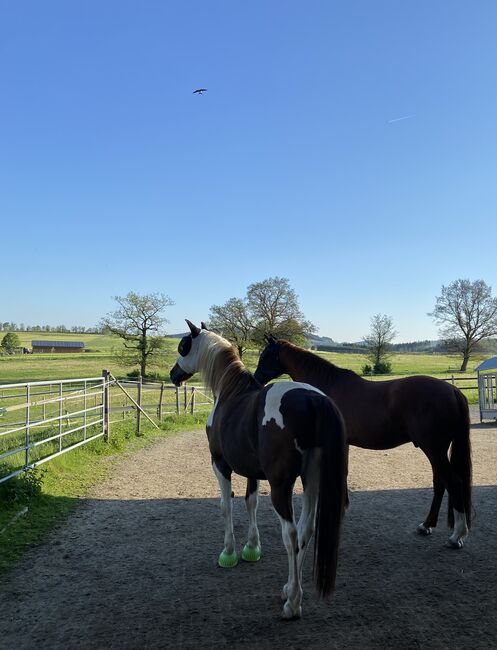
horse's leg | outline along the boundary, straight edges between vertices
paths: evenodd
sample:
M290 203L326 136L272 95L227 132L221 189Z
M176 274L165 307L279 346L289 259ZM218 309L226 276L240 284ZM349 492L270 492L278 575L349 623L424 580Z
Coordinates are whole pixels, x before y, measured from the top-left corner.
M221 494L221 510L224 517L225 532L224 539L224 547L218 558L218 565L224 568L230 568L236 565L238 561L235 545L235 539L233 530L232 511L231 468L225 463L221 461L216 461L213 459L212 466L219 483Z
M255 562L259 560L261 556L260 540L256 517L257 513L259 483L258 479L249 479L247 481L247 487L245 501L248 514L249 522L248 539L242 551L242 559L249 562Z
M299 577L302 585L302 570L304 561L310 541L314 532L316 512L319 494L320 464L321 450L316 448L305 452L304 465L302 475L302 481L304 490L302 500L302 509L297 528L298 534L298 557L297 561Z
M443 483L449 494L449 508L451 504L454 509L454 519L455 523L453 531L448 540L449 545L454 548L458 549L463 547L464 539L468 534L468 530L466 516L464 510L464 502L461 481L454 472L450 464L448 457L444 454L436 456L432 452L429 456L434 472L440 482Z
M297 562L298 548L298 534L293 515L292 499L293 483L287 482L276 485L271 485L271 496L273 505L279 517L281 525L283 542L287 551L289 566L289 572L287 584L285 585L286 595L286 601L283 607L282 617L286 619L297 618L301 617L302 611L301 605L302 601L302 590Z
M433 479L433 498L429 513L423 523L419 524L417 531L423 535L430 535L432 532L432 528L437 526L439 512L445 489L445 482L440 477L435 465L430 461L432 465Z

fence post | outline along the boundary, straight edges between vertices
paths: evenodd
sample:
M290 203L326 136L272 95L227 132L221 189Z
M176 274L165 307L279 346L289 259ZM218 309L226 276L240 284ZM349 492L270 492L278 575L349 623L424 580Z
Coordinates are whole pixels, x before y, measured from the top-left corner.
M179 388L177 385L175 388L176 407L176 413L178 416L180 412L179 399Z
M59 383L59 419L58 417L59 423L59 450L61 453L62 449L62 393L63 395L62 383Z
M192 416L194 414L195 402L195 388L193 385L191 388L191 412Z
M110 393L109 382L110 374L108 369L102 370L103 386L102 404L103 408L103 438L106 442L109 440L110 430Z
M183 385L184 391L183 390L184 396L184 412L186 412L188 404L187 386L185 382Z
M142 405L142 376L138 374L137 381L137 402L140 408L137 409L136 435L138 436L141 435L141 411L140 409Z
M29 430L30 418L30 388L28 383L26 386L26 406L25 423L26 427L25 436L25 468L27 469L29 465L29 456L30 434Z
M161 385L160 391L160 395L158 409L158 418L160 422L162 419L162 406L163 402L164 386L164 382L162 382Z

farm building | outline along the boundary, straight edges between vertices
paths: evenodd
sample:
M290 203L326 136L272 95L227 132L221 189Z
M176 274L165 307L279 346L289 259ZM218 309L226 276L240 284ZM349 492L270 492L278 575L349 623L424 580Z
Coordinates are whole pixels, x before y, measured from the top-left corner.
M32 353L50 353L54 352L59 353L67 353L84 352L85 342L67 341L53 341L39 340L37 341L32 341Z
M480 364L476 369L478 376L478 386L480 414L480 419L497 419L497 357L493 357Z

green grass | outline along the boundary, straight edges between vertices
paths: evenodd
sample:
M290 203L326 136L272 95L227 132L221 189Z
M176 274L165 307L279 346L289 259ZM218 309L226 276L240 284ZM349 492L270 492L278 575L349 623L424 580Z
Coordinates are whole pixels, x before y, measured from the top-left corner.
M39 337L49 340L80 340L86 342L92 351L80 353L55 353L5 356L0 357L0 383L12 383L28 381L41 381L51 379L63 379L101 376L103 368L110 370L116 376L121 377L133 370L137 370L138 366L126 366L119 363L113 352L122 350L122 341L116 337L100 335L65 335L52 333L52 336ZM161 359L160 367L151 366L150 371L159 372L164 380L168 380L169 372L177 357L177 351L178 339L165 339L165 352ZM31 347L31 340L36 340L40 333L26 332L18 332L22 344Z
M134 422L130 420L112 426L110 442L100 439L62 455L37 469L0 484L0 573L12 567L22 556L26 549L45 540L55 527L63 523L88 492L90 487L108 476L117 456L132 453L151 444L158 438L172 432L204 428L207 414L194 415L169 416L164 419L158 431L145 421L143 428L144 436L136 437Z

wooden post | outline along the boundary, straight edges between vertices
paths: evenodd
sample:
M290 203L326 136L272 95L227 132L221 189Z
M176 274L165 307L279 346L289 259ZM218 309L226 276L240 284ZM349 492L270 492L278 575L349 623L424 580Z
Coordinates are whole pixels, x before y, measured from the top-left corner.
M162 408L163 402L164 386L164 382L161 383L159 402L158 409L158 418L160 422L162 419Z
M177 385L175 388L176 407L176 413L178 416L180 412L179 397L179 388Z
M109 385L110 375L109 370L105 369L102 371L103 383L103 394L102 398L103 414L103 437L105 441L109 441L110 429L110 396L110 390Z
M191 412L192 416L194 414L195 402L195 388L193 385L191 388Z
M184 412L186 412L188 404L187 386L185 382L183 385L184 393Z
M140 408L137 409L136 435L141 435L141 417L142 395L142 376L138 374L137 383L137 403Z

